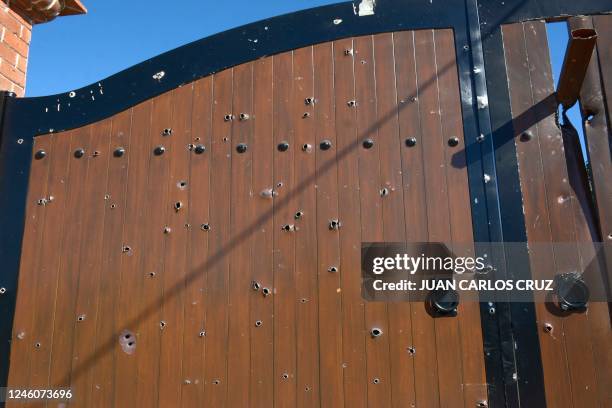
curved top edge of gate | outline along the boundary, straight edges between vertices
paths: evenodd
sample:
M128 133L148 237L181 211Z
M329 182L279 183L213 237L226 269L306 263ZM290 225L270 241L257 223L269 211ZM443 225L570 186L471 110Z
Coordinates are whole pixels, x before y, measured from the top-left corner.
M104 119L163 93L199 79L246 62L307 46L348 37L403 30L453 28L458 36L457 42L467 42L467 18L465 12L466 2L478 2L481 26L496 27L503 23L578 14L594 14L612 11L611 0L563 0L541 4L540 0L375 0L373 14L359 11L368 0L356 0L304 10L259 21L213 35L161 54L102 80L75 90L48 96L10 99L5 108L5 125L10 129L19 129L20 137L57 132L79 127Z

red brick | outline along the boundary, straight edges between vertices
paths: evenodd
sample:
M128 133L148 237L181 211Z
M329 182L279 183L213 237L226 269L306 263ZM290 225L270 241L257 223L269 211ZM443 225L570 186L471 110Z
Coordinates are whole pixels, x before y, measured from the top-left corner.
M17 85L24 87L25 85L25 74L9 64L2 62L4 63L0 63L0 74L1 74L13 82Z
M29 45L13 33L6 30L4 36L4 42L20 54L21 56L26 57L28 56Z
M25 89L15 84L13 84L12 87L12 92L13 92L19 97L23 97L25 94Z
M13 65L16 65L17 59L18 54L14 50L3 43L0 43L0 59L9 63Z
M22 40L28 44L30 44L31 40L31 27L29 26L24 26L26 25L22 26L22 31L20 37Z
M12 16L13 12L11 11L7 12L0 9L0 25L1 25L7 28L7 30L19 36L22 30L23 24L20 23Z
M20 71L25 74L27 71L27 67L28 59L20 56L19 57L18 55L17 60L16 68Z
M12 82L6 78L4 76L0 75L0 90L11 91L12 91Z

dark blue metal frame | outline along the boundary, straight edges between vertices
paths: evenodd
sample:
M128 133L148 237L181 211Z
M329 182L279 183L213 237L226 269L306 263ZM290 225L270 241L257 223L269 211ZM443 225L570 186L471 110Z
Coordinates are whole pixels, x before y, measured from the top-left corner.
M0 257L2 264L0 283L8 291L0 299L0 386L7 381L12 324L25 216L25 204L33 140L36 135L65 130L96 122L169 90L230 67L266 56L340 38L403 30L449 28L454 30L464 127L474 234L476 242L526 241L523 218L514 144L506 142L512 139L511 117L500 31L501 24L537 19L554 19L569 15L612 12L612 0L378 0L374 15L359 17L350 2L321 7L269 19L224 32L195 42L158 56L96 83L74 91L46 97L18 98L0 95L2 122L0 158ZM495 306L497 313L489 314L489 305L483 304L481 313L490 406L545 406L541 365L533 305L521 306L500 303ZM515 262L503 254L490 253L491 258L501 260L506 269L501 274L513 274ZM515 344L520 345L521 355L515 353ZM487 96L495 105L482 103Z

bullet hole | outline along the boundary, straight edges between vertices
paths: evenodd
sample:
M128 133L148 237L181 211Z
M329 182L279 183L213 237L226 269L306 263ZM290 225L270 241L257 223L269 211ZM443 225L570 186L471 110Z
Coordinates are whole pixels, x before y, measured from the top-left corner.
M476 141L479 143L483 142L485 140L485 136L484 134L480 134L476 137Z
M92 155L93 157L97 157L100 156L101 153L98 151L94 151Z
M306 118L310 117L310 113L308 112L304 112L302 116L302 118Z
M590 113L588 114L587 114L586 118L586 122L588 123L592 122L592 121L594 118L594 114Z
M45 206L48 202L49 201L45 198L42 198L37 201L37 204L40 206Z
M413 137L409 138L408 137L405 141L406 146L409 147L414 147L417 143L417 139Z
M162 330L166 327L167 323L164 321L160 321L160 329Z
M520 138L521 141L523 142L527 142L533 139L533 132L529 130L526 131L521 133Z
M167 226L165 227L164 228L163 233L166 234L170 234L172 230L171 229L171 228Z
M549 323L545 323L544 326L544 331L549 334L553 332L553 325Z
M154 153L156 156L160 156L164 154L165 150L166 150L165 147L160 145L160 146L155 147L154 152Z
M488 311L490 315L495 315L496 311L496 308L494 307L490 307Z
M227 137L223 137L222 140L223 142L227 143L229 140L229 138Z
M389 189L387 188L382 188L380 191L380 196L383 197L388 196L389 194Z
M267 188L269 189L265 189L260 192L260 196L264 198L271 198L276 195L276 192L271 188Z
M303 144L302 149L302 151L306 152L310 152L312 150L312 146L309 144Z
M298 220L302 218L303 216L303 212L301 211L297 211L294 216L295 219Z
M133 333L128 330L121 331L119 338L119 343L122 349L126 354L130 355L134 353L136 348L136 338Z
M320 149L324 151L329 150L332 146L332 145L331 141L326 139L327 140L323 140L320 144Z
M610 234L608 234L607 237L608 240L612 240L612 233Z
M373 384L378 384L380 383L380 379L378 378L374 378L373 380Z
M269 288L265 287L262 290L262 295L263 293L264 297L269 295L271 292Z
M5 287L0 287L0 295L1 295L5 294L7 290L6 289Z
M333 219L329 221L329 229L332 230L338 230L341 226L341 224L339 220L337 219Z
M285 141L281 141L283 142L279 143L277 147L278 151L283 152L287 151L289 148L289 143Z
M347 56L352 56L354 54L354 50L352 49L345 49L344 51L344 55Z
M122 252L125 253L131 254L132 252L132 250L130 246L124 245L122 248Z
M479 401L478 403L477 401L476 407L479 408L487 408L488 406L487 402L485 401Z
M308 392L312 389L308 386L306 386L305 389L306 392Z
M255 326L257 327L261 327L263 323L262 321L258 320L255 322Z
M111 204L110 207L111 209L115 209L117 207L116 204Z
M237 145L236 149L238 153L242 153L241 154L246 152L248 147L247 146L245 143L241 143Z
M211 228L211 226L209 224L205 223L203 224L202 224L200 228L205 231L209 231Z
M216 379L215 378L212 382L212 384L217 385L221 384L220 383L220 380Z
M233 114L226 114L224 117L224 121L227 122L231 121L235 118Z
M77 319L79 322L83 322L86 318L86 315L84 314L80 315L77 318Z
M35 348L39 349L40 347L41 349L41 344L42 343L39 342L35 343Z
M300 302L303 303L307 303L308 301L308 299L304 298L300 299Z
M184 382L185 385L189 385L191 384L191 380L187 379L185 379Z
M252 281L251 286L251 288L255 291L259 291L259 290L261 287L260 283L256 281Z
M410 355L414 355L416 352L415 348L412 346L411 346L407 348L407 350Z
M114 157L118 157L116 158L122 157L125 153L125 149L123 147L119 147L115 149L113 153Z
M484 174L484 177L483 178L485 183L487 183L491 181L491 176L488 174Z
M278 182L276 185L277 188L281 188L283 186L283 182Z
M164 71L160 71L156 73L151 77L154 79L158 81L162 81L160 80L165 76L165 72Z
M382 336L383 332L382 329L378 328L372 328L370 332L371 336L374 338Z
M110 194L106 194L104 197L104 200L108 200L112 197L111 196Z
M46 157L47 155L46 151L42 150L38 150L35 154L35 156L34 156L36 160L40 160Z
M250 115L246 113L240 113L239 118L242 121L248 120L250 117Z
M295 231L295 226L292 224L284 224L281 229L284 231L289 232Z
M313 105L315 103L315 99L312 97L309 97L305 98L305 102L304 100L305 105Z
M205 337L206 333L205 330L203 330L199 332L198 336L201 338L201 337Z
M85 154L85 150L81 148L79 148L74 151L74 157L77 158L82 158Z
M457 137L453 136L454 137L449 138L447 144L451 147L456 147L459 143L459 139Z
M148 275L150 278L154 278L156 275L156 273L152 271L153 272L149 272Z
M367 139L363 141L363 147L366 149L371 149L374 145L374 141L371 139Z
M16 337L18 338L16 339L23 340L25 337L25 333L23 332L19 332Z
M338 272L338 268L336 266L332 266L328 268L328 272L333 273L334 273Z
M347 105L350 107L355 107L357 106L357 102L355 100L351 100L347 102Z
M20 138L17 140L17 144L21 145L22 144L24 143L24 139ZM49 130L52 132L53 130L54 129Z
M337 18L333 20L333 24L336 25L338 25L342 23L343 21L342 19L338 18Z
M287 373L283 373L282 376L282 378L286 380L287 379L289 378L289 374Z
M183 180L182 180L177 183L177 187L180 189L185 189L187 187L188 183L187 181Z
M180 211L183 207L183 203L179 201L178 201L174 203L174 208L176 212Z

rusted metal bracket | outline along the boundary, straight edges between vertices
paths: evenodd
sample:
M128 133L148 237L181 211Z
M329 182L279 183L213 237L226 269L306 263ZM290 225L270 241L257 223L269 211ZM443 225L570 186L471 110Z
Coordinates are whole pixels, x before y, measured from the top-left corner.
M591 28L578 28L571 31L563 65L556 93L558 102L566 109L574 105L578 99L593 52L597 38L597 34L595 30Z

